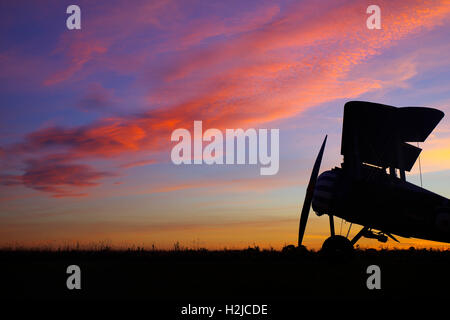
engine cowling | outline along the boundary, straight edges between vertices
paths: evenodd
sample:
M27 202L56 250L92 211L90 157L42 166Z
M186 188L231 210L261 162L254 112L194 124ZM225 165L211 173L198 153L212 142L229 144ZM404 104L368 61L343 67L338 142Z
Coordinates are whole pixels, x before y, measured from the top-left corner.
M333 204L335 200L337 188L337 184L340 177L340 172L337 170L328 170L319 175L315 187L313 195L312 203L312 207L314 211L319 216L325 214L333 214Z

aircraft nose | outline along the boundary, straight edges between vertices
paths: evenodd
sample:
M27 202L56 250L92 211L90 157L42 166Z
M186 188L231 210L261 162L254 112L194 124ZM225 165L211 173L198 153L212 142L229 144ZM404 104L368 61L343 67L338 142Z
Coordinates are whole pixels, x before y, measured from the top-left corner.
M318 216L325 214L332 214L332 208L334 196L336 192L336 183L338 179L338 173L332 170L324 172L319 176L315 186L312 203L312 207Z

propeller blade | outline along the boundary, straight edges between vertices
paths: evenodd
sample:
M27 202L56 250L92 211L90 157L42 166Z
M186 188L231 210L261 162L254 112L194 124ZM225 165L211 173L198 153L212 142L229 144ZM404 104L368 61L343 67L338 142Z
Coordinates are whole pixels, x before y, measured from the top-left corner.
M327 135L326 135L323 142L318 155L315 161L311 175L306 192L305 198L302 209L300 217L299 229L298 240L298 246L301 246L305 230L308 218L312 200L313 195L316 182L318 176L323 155L327 139Z

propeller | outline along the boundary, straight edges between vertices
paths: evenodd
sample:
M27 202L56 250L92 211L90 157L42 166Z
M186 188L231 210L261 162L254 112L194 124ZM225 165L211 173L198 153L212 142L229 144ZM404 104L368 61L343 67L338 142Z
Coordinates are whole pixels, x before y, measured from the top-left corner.
M313 195L316 182L319 172L326 143L327 139L327 135L326 135L323 142L314 164L310 179L308 185L300 217L299 229L298 240L298 247L301 246L308 218L312 200Z

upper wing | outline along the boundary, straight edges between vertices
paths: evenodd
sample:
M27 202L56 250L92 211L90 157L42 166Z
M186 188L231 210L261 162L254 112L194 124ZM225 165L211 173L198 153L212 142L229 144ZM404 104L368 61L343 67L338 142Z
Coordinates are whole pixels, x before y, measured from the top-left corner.
M383 167L393 167L410 171L420 153L421 149L411 145L405 142L424 142L445 114L441 111L436 109L423 107L405 107L401 108L375 103L360 101L349 101L344 108L344 117L341 150L344 159L357 157L359 161Z

